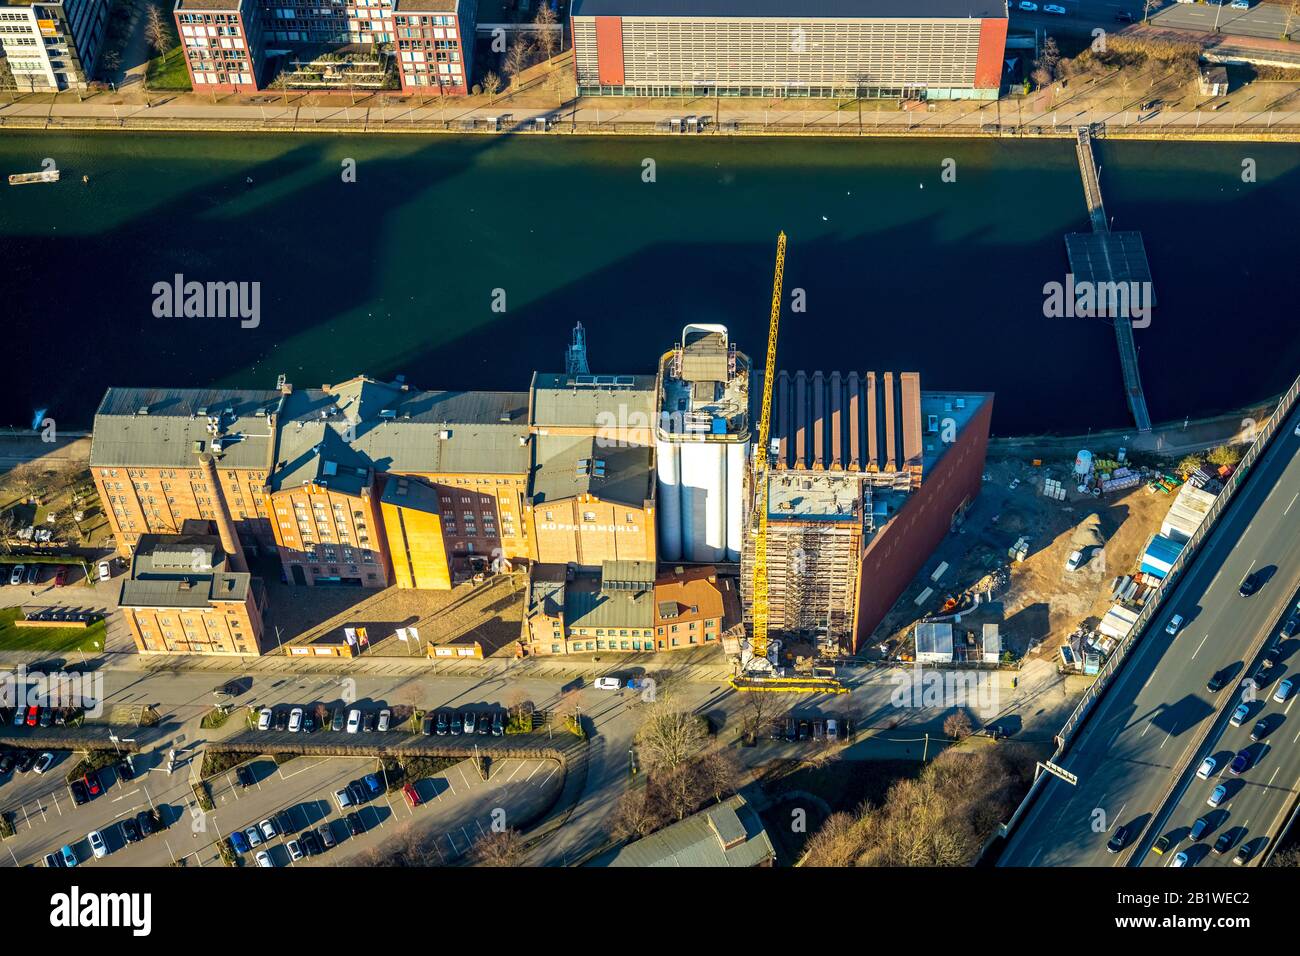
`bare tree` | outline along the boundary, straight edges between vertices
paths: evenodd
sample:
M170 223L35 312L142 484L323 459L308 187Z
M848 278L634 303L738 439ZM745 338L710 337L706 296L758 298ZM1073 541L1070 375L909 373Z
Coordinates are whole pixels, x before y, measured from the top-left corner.
M515 36L505 55L502 66L503 70L513 85L517 79L518 75L526 69L530 64L534 48L532 39L520 30Z
M694 769L698 777L701 790L716 802L720 802L737 790L743 769L734 756L728 751L715 750L704 754L694 763ZM765 696L762 694L754 694L750 696Z
M150 2L146 12L145 37L149 45L158 55L162 55L170 48L171 40L166 23L157 5Z
M841 812L829 816L818 831L809 839L801 865L816 867L849 867L862 852L859 829L853 815Z
M617 840L639 839L655 831L667 821L659 800L658 789L649 782L644 786L624 792L619 801L610 822L610 834Z
M537 29L537 45L540 52L548 59L554 56L560 44L560 37L556 28L558 21L557 13L546 0L542 0L533 22Z
M702 719L693 713L679 709L670 697L660 697L647 711L637 734L637 741L648 765L652 772L670 773L688 762L704 746L705 730Z
M522 864L524 846L522 838L513 828L500 831L491 831L477 839L471 850L471 858L475 866L492 867L517 867Z
M502 86L502 79L495 71L489 70L482 78L481 85L484 92L490 96L495 96L500 90Z
M945 720L943 726L944 733L953 740L961 740L969 736L973 730L971 718L965 710L961 709L949 715Z

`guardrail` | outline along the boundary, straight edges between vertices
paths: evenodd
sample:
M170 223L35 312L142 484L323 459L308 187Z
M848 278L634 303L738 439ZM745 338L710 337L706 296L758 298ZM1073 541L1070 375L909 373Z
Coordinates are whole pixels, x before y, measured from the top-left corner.
M1108 658L1076 707L1055 737L1057 748L1050 760L1058 764L1078 731L1128 656L1146 634L1146 628L1161 611L1167 596L1173 592L1204 541L1214 531L1220 516L1229 506L1259 458L1294 409L1300 394L1300 376L1280 398L1278 406L1259 430L1254 441L1194 533L1172 565L1161 584L1151 595L1128 634ZM1040 790L1044 774L1040 773L1008 822L1002 825L981 851L983 857L999 837L1007 837Z

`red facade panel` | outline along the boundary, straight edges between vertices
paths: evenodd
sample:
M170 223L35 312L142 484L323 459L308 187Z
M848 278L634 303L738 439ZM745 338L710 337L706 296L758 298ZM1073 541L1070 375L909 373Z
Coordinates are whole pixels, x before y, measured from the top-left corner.
M599 81L602 85L623 85L625 81L621 16L595 16L598 75Z
M859 650L949 532L954 513L978 495L981 488L994 397L990 394L956 441L931 472L925 476L920 487L867 547L861 561L853 640L854 653Z
M999 89L1003 72L1008 23L1006 17L995 19L982 19L981 24L974 85L977 89Z

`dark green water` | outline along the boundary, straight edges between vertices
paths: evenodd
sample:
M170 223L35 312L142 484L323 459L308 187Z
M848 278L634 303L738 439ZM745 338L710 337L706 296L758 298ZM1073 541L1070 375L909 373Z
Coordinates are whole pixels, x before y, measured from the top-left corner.
M0 187L1 307L13 346L0 405L0 421L23 424L42 406L66 428L86 424L107 385L227 384L270 388L281 371L299 385L402 372L423 388L525 388L534 368L559 369L573 322L588 326L593 372L648 372L687 321L723 322L751 354L764 348L776 232L790 235L786 289L806 289L807 313L785 315L779 364L790 369L917 369L925 386L995 390L997 433L1095 428L1127 423L1112 330L1099 319L1044 319L1042 286L1067 272L1063 233L1088 228L1079 177L1070 143L563 139L3 134L0 173L33 170L49 155L64 173L59 185ZM1137 333L1148 400L1156 420L1212 413L1283 389L1300 369L1296 313L1296 227L1300 220L1300 148L1288 145L1110 144L1101 148L1102 180L1114 226L1143 230L1160 301L1151 328ZM155 319L153 285L179 272L191 280L261 282L260 326L242 330L237 319ZM1242 158L1257 160L1258 183L1241 183ZM957 182L940 181L941 161L956 159ZM356 159L357 182L342 182L341 162ZM657 182L641 181L645 158L656 160ZM505 289L506 313L491 311L494 289Z

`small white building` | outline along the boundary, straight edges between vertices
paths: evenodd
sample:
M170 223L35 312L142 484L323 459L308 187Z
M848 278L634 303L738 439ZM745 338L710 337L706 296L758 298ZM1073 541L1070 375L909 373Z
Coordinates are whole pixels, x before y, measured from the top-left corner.
M954 649L953 628L950 622L923 622L915 625L916 661L922 663L950 663L953 659Z
M987 664L996 664L1001 659L1001 646L999 625L995 623L986 623L982 625L983 662Z
M1120 640L1127 636L1132 629L1139 613L1118 603L1113 605L1100 622L1098 629L1101 633Z

